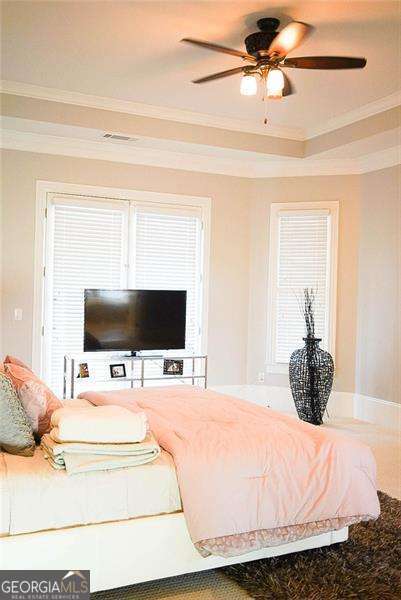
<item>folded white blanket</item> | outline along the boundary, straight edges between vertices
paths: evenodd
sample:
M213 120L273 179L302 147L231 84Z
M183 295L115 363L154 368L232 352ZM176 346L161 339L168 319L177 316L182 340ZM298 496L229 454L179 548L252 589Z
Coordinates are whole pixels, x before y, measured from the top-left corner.
M160 455L160 448L151 431L142 442L133 443L113 444L69 443L56 443L50 435L46 434L42 437L41 448L52 467L56 469L66 469L68 475L92 471L105 470L142 465L154 460Z
M51 419L52 429L50 435L53 440L57 442L113 443L128 443L141 442L145 439L147 432L147 418L144 412L134 413L123 407L110 405L98 407L71 407L66 406L53 412Z

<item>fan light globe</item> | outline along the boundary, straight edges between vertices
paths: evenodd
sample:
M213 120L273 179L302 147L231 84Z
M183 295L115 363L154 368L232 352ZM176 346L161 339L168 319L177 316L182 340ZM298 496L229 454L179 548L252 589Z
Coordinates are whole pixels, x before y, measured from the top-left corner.
M284 86L284 78L283 74L281 70L277 68L272 68L274 69L270 69L267 78L266 86L267 88L267 96L270 98L281 98Z
M255 76L253 75L245 75L241 77L240 91L241 95L247 96L251 96L256 95L257 91L257 81Z

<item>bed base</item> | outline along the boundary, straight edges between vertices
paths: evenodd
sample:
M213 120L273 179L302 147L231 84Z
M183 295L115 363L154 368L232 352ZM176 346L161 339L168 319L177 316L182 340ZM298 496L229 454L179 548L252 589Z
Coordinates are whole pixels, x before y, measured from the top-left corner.
M267 548L231 558L225 558L213 556L206 558L201 557L192 543L186 526L184 514L176 513L97 524L72 527L63 529L9 536L0 538L0 569L13 569L90 570L91 592L105 590L178 575L222 567L227 565L280 555L310 549L344 541L348 538L348 527L290 543Z

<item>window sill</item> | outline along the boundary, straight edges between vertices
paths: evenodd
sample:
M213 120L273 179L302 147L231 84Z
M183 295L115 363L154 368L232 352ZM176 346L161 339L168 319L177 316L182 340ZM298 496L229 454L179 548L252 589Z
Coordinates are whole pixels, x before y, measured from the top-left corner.
M270 363L266 364L266 372L272 374L284 374L288 375L289 364L282 363L268 364Z

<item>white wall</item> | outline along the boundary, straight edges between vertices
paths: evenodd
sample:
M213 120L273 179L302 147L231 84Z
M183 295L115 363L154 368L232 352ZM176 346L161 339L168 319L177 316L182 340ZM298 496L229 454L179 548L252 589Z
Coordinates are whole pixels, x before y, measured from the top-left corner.
M401 338L401 166L365 174L361 177L361 206L358 287L358 331L356 361L356 392L366 395L391 401L401 403L401 354L400 350Z
M248 200L250 192L250 181L245 179L91 160L14 151L3 151L2 158L3 175L2 184L3 225L2 238L3 253L2 310L3 352L14 354L29 363L31 359L34 246L34 223L37 180L55 181L212 197L212 210L208 350L210 361L209 377L211 383L245 383L246 375L249 256ZM12 319L15 306L23 309L24 319L18 322Z
M254 192L250 201L251 246L250 251L250 289L248 347L248 383L257 383L257 374L263 371L267 385L288 385L288 375L266 373L266 336L268 307L267 298L270 207L272 202L339 201L339 229L336 350L335 362L336 366L335 388L342 391L354 391L356 333L357 273L359 226L359 180L357 176L327 176L325 177L310 177L262 179L254 181ZM304 343L300 339L300 348Z
M397 237L400 200L398 179L400 167L361 176L277 178L256 180L92 160L15 151L3 151L2 210L3 214L2 251L3 256L2 315L3 352L14 353L29 362L31 358L35 204L37 180L44 180L204 196L212 198L212 215L208 347L211 385L256 384L258 372L265 372L269 216L271 202L338 200L340 204L336 344L336 389L343 392L357 392L396 401L400 391L399 376L399 302L396 279L399 274L399 241ZM288 386L288 376L266 374L266 385ZM12 320L15 306L24 309L24 319L20 323Z

